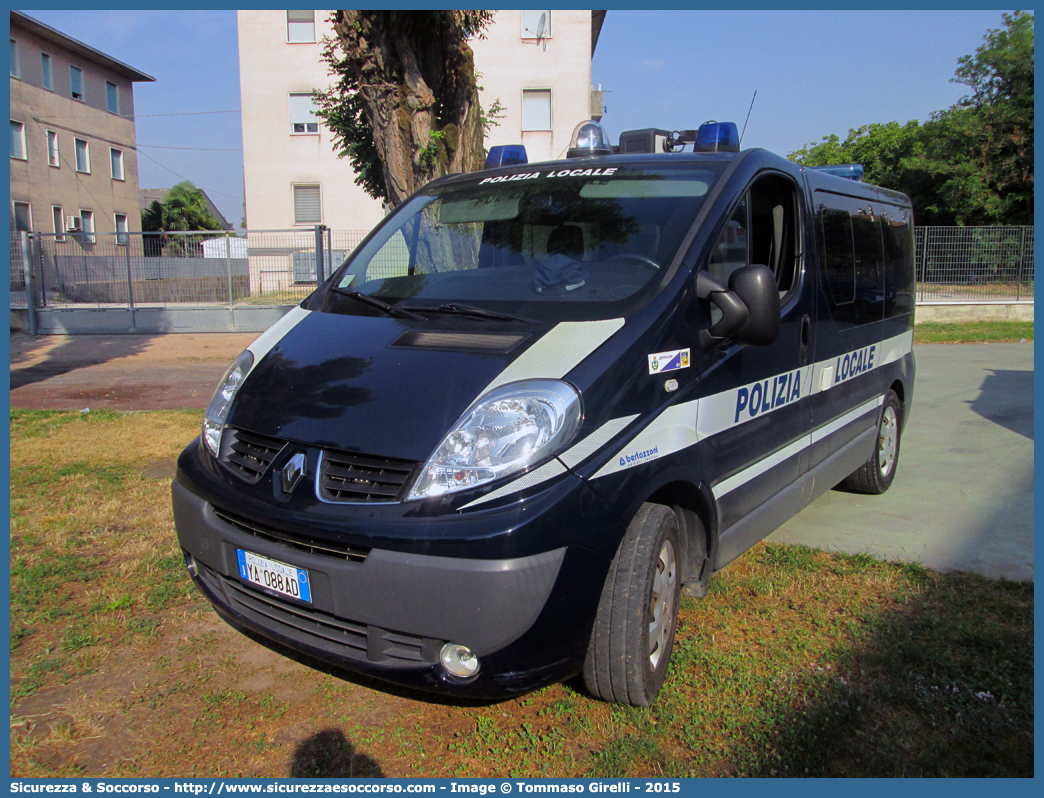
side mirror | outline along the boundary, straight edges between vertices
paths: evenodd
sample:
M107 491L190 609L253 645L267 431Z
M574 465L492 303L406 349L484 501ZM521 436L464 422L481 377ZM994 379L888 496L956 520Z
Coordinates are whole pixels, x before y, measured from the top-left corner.
M746 323L732 336L737 343L748 346L766 346L772 344L778 336L780 324L780 307L779 290L773 273L766 265L751 265L741 268L732 273L729 280L729 290L741 299L748 312Z
M700 331L699 336L702 351L710 351L724 340L733 337L747 322L749 313L742 300L719 280L706 271L699 271L696 278L696 288L697 298L708 301L719 309L722 314L721 318L708 329Z
M780 308L778 290L773 273L765 265L750 265L736 270L730 276L728 287L704 270L697 274L696 285L697 298L712 302L722 313L722 317L708 329L700 332L700 343L703 351L710 351L728 338L744 346L764 346L773 343L778 335L780 319Z

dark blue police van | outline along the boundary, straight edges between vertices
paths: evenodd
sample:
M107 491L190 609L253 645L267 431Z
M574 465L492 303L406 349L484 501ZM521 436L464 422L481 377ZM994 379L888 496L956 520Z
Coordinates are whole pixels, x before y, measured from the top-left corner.
M910 201L898 193L797 165L759 149L739 151L735 125L712 123L690 132L636 131L622 135L615 154L599 124L579 124L566 161L531 164L509 147L490 154L507 166L435 180L396 209L312 295L261 336L234 362L207 409L201 437L181 454L172 491L176 529L190 575L221 616L233 625L359 673L444 694L493 698L515 695L581 672L591 693L610 701L646 706L657 696L670 659L681 591L703 596L711 576L839 482L858 492L882 493L892 482L913 391L913 222Z

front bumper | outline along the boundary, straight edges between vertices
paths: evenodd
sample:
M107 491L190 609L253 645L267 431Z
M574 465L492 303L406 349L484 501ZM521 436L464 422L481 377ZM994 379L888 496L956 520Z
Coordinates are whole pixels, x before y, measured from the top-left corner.
M602 555L563 537L561 546L525 556L484 559L398 551L386 548L358 549L345 558L290 543L275 530L211 504L180 470L172 489L176 530L192 578L226 621L301 652L351 670L409 686L455 695L491 698L513 696L579 672L609 561ZM308 570L312 594L311 603L292 599L248 583L239 576L237 548ZM446 642L467 645L480 659L478 676L465 682L448 675L439 663L439 651ZM572 492L589 492L585 484L578 483ZM552 518L541 517L533 523L554 523Z

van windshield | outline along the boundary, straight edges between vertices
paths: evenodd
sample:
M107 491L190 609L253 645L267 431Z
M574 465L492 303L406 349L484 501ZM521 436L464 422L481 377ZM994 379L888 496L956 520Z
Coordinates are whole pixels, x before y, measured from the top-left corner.
M333 312L373 313L365 303L335 300L355 292L415 311L456 303L539 320L607 318L627 312L653 295L724 164L591 165L588 161L580 168L520 167L517 172L492 176L481 173L420 193L393 214L366 245L356 252L335 274L324 307Z

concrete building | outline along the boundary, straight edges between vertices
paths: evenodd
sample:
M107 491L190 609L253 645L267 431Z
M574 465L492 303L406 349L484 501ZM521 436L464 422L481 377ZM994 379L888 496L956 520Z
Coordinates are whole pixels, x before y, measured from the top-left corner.
M302 229L321 223L334 230L367 231L383 218L383 207L354 183L354 173L348 160L336 157L332 135L314 115L310 94L314 88L326 88L333 82L321 57L322 39L333 34L328 11L238 11L238 22L246 213L247 225L250 230ZM591 90L591 60L606 11L497 11L484 39L472 39L483 107L488 110L498 98L505 114L487 138L487 146L524 142L533 161L564 157L574 125L602 112L601 93Z
M10 83L11 137L10 169L11 229L63 233L81 226L85 233L140 231L140 221L134 115L133 84L156 79L13 9L10 13L11 78ZM85 236L78 239L89 247L91 239Z

